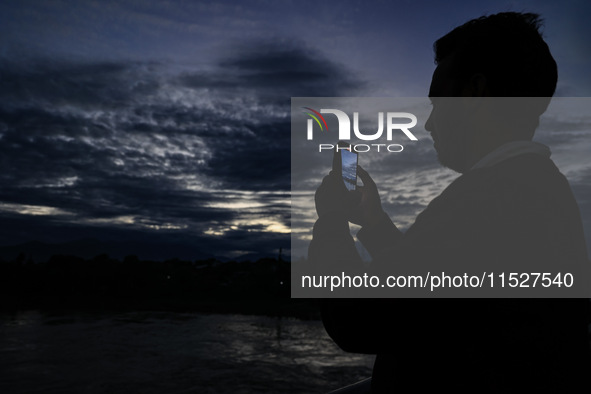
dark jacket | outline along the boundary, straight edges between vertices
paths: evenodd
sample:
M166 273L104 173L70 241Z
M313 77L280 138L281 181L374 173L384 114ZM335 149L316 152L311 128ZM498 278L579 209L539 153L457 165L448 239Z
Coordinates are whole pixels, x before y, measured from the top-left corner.
M327 332L345 351L377 354L373 375L372 389L376 392L423 392L446 389L469 392L589 392L588 299L342 299L324 300L323 319ZM579 210L568 183L549 158L533 154L525 154L501 162L491 167L468 171L457 179L418 216L415 223L403 234L386 217L375 228L364 228L356 235L372 255L371 271L383 274L406 267L411 271L425 265L439 264L443 269L450 266L488 271L513 267L519 272L538 272L551 266L554 272L576 272L582 267L589 267ZM317 221L309 251L309 259L318 263L339 264L351 267L360 262L347 228L339 217L326 217Z

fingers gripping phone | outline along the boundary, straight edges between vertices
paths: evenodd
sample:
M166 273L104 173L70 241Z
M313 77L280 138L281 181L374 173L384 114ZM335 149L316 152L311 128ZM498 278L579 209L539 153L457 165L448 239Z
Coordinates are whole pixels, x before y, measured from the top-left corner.
M349 190L355 190L357 186L357 176L358 154L353 151L353 145L340 142L337 146L337 150L335 154L340 160L337 160L337 167L340 161L340 169L345 186ZM338 168L332 168L337 171Z

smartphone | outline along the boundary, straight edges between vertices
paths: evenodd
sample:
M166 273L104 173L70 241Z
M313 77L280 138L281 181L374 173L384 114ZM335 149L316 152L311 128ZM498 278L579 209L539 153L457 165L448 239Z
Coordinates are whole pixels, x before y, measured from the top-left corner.
M339 152L341 157L342 177L345 185L348 190L355 190L357 185L357 177L358 155L357 153L351 150L341 149Z

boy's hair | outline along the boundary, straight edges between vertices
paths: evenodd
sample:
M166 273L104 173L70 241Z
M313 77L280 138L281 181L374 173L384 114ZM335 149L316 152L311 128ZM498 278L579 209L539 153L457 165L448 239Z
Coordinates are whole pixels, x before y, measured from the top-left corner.
M458 89L475 74L482 74L487 80L487 84L491 96L502 97L551 97L555 91L557 79L557 66L539 30L543 22L537 14L529 13L506 12L474 19L458 27L434 42L435 62L438 63L452 54L452 78L458 82Z

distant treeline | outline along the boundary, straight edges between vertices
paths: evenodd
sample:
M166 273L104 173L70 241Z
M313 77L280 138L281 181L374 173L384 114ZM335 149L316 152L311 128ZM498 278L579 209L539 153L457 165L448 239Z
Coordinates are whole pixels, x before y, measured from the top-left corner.
M5 309L13 310L24 309L82 309L165 310L242 313L293 316L307 318L317 318L317 309L313 301L303 300L291 300L290 295L290 263L279 259L262 259L252 262L222 262L215 259L188 261L176 259L164 261L144 261L135 256L127 256L121 261L103 254L89 260L69 255L54 255L45 263L35 263L22 254L12 261L0 261L0 305Z

